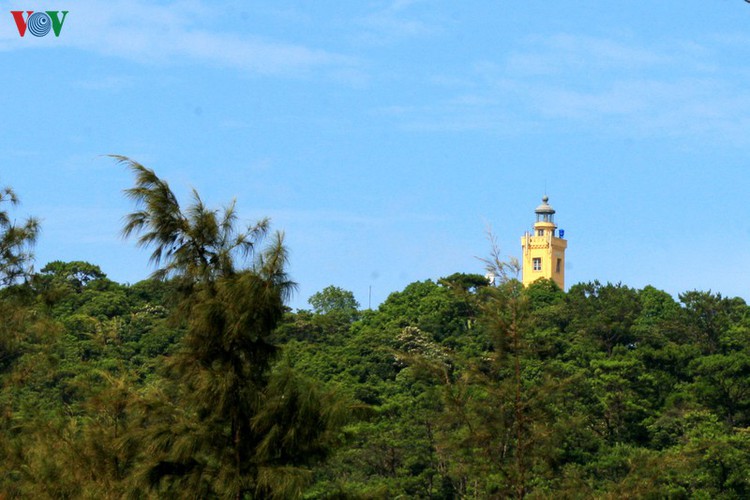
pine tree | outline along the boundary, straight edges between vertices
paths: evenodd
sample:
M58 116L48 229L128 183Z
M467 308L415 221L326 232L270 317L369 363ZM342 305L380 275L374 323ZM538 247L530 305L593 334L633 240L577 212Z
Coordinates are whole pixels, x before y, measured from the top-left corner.
M274 370L278 349L268 339L285 312L284 302L295 287L285 272L288 257L281 233L276 233L268 246L258 249L269 227L267 218L238 232L234 202L222 211L208 209L194 190L192 202L183 212L167 183L146 167L125 157L116 157L136 174L136 186L125 191L139 209L127 216L124 235L140 234L139 245L154 247L151 260L160 266L154 275L179 280L181 293L177 316L186 331L180 351L165 362L167 383L152 388L140 403L132 436L145 446L137 484L147 484L157 495L233 498L299 496L310 474L305 466L324 455L332 435L331 429L342 414L329 394L323 394L282 366Z
M19 224L14 221L6 210L0 210L0 285L10 285L29 273L33 255L31 251L39 232L39 221L34 218L28 218L23 223ZM13 206L19 205L19 200L11 187L0 188L0 205L8 203Z

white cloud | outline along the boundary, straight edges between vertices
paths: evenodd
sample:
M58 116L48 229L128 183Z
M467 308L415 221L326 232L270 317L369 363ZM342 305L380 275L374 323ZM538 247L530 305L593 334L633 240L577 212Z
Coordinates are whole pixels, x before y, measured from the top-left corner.
M439 30L439 23L434 20L424 17L428 11L422 11L420 16L409 12L415 4L424 3L424 0L394 0L384 6L380 6L358 20L355 24L358 28L355 37L356 41L375 46L387 45L406 40L432 35Z
M673 56L617 40L580 35L558 34L545 37L538 36L529 38L523 49L512 52L507 59L507 70L511 73L520 74L543 75L565 73L574 70L586 69L631 70L655 67L670 62Z
M433 77L431 83L444 89L448 96L441 101L421 106L404 107L398 102L382 108L377 113L393 116L404 128L412 130L467 130L509 134L573 124L590 128L596 132L623 133L642 136L680 138L738 145L748 143L747 129L750 124L750 66L732 58L723 61L715 55L724 47L714 40L690 41L668 40L648 50L633 41L562 34L528 39L496 60L475 62L459 79L455 73ZM747 44L735 45L733 49L747 55ZM721 44L733 43L731 39L724 37Z
M85 79L72 82L72 86L86 90L107 91L116 91L132 87L134 83L134 79L131 77L116 76L113 75L109 76L99 77L95 79Z
M231 14L212 10L210 6L194 1L178 1L156 4L139 1L116 0L106 2L99 0L78 0L71 6L59 39L49 35L43 38L19 37L14 22L0 23L0 50L16 50L35 47L71 47L110 56L120 57L143 63L164 64L200 64L230 68L261 74L298 74L321 68L341 69L357 65L352 58L326 50L278 40L272 40L249 33L243 27L245 23L241 16L233 21ZM9 9L35 9L26 3L14 1Z
M416 4L423 3L427 0L393 0L389 6L389 10L395 11L399 11L404 10Z

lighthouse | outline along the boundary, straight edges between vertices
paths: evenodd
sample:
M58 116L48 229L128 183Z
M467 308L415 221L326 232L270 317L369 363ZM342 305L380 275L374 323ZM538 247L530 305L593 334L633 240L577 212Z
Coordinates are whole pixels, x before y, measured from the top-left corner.
M568 243L563 237L563 231L558 231L554 219L555 211L548 202L549 198L545 195L542 199L542 204L535 209L536 219L532 232L526 232L521 239L523 256L522 261L522 280L525 287L541 278L553 280L564 291L565 263L565 251Z

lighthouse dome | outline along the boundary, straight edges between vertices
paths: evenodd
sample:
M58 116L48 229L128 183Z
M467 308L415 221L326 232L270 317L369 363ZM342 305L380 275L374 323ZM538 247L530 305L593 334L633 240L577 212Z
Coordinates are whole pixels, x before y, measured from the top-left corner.
M552 206L548 204L549 198L545 195L542 199L542 203L536 208L535 213L540 214L554 214L555 212Z

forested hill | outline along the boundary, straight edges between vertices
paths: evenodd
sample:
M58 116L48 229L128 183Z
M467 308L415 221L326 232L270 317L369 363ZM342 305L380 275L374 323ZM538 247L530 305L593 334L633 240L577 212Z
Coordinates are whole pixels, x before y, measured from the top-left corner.
M750 492L750 314L744 301L696 291L680 295L680 303L653 287L637 290L620 285L578 284L564 294L548 281L524 289L516 282L489 288L481 276L457 274L437 282L417 282L390 296L377 311L359 311L351 293L331 286L311 298L312 311L287 312L268 340L280 350L273 358L272 383L258 389L268 406L280 405L273 392L289 394L298 401L284 408L257 408L247 416L251 428L272 434L290 426L298 435L278 437L259 458L257 449L248 450L246 497L270 497L273 487L258 490L258 468L284 475L279 496L321 498L476 498L561 495L565 497L746 498ZM112 282L93 264L54 262L32 276L28 283L3 290L0 347L0 491L5 498L117 498L127 494L180 497L187 484L202 488L200 496L223 496L223 439L231 450L231 422L205 412L221 401L182 399L170 382L201 385L201 373L176 373L173 359L184 347L186 326L173 318L176 282L147 280L128 287ZM277 421L263 423L259 417L270 412Z
M376 311L361 310L351 292L331 286L310 297L310 310L291 311L284 305L294 285L285 273L286 253L282 236L270 234L268 220L240 228L233 206L211 211L197 196L183 209L165 182L143 166L120 157L135 174L135 186L126 192L137 207L126 219L125 233L151 249L157 277L128 286L111 281L95 263L53 261L34 273L29 265L39 225L33 218L17 224L7 211L18 201L11 189L0 191L0 498L317 498L321 499L462 498L750 498L750 309L743 300L700 291L685 292L677 299L650 286L638 291L621 284L583 283L563 292L551 281L539 281L526 288L510 277L490 286L483 276L458 273L436 281L419 281L391 294Z

